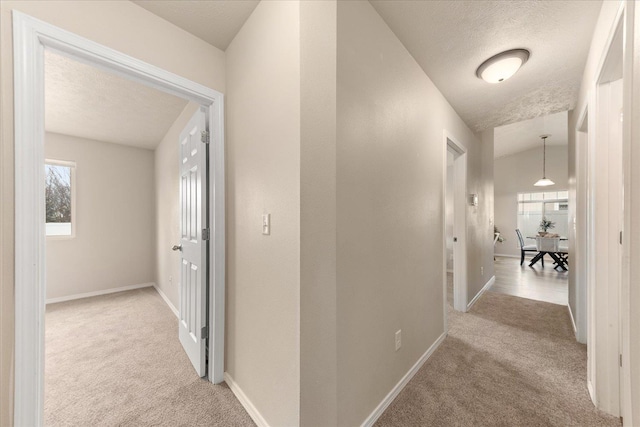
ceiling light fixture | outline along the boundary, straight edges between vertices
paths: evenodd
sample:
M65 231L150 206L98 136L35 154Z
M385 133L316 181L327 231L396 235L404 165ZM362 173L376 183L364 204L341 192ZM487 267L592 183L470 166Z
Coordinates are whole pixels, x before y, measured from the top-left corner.
M543 177L534 184L534 186L550 186L556 184L551 180L547 178L546 177L546 138L547 138L552 135L542 135L539 137L543 139Z
M529 58L530 52L525 49L512 49L493 56L482 63L478 68L476 72L477 77L482 79L490 83L499 83L511 77L519 70L521 66L525 64Z

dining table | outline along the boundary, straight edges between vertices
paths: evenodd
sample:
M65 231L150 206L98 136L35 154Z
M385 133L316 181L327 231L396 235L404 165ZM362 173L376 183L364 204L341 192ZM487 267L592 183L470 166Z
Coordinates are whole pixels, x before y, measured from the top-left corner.
M532 259L528 266L533 267L540 259L544 263L543 257L548 254L554 261L555 265L554 269L560 268L564 271L568 271L568 255L566 251L539 251ZM559 236L559 241L568 241L568 238L564 236ZM527 239L535 239L543 236L527 236Z

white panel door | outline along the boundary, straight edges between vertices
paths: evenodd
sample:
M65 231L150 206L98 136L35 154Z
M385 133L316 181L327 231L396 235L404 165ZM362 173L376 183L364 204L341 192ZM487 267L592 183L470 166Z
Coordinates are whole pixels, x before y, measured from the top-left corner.
M201 377L206 375L207 318L207 294L208 272L207 263L208 237L203 234L208 233L207 212L208 201L207 176L207 144L202 142L202 132L206 131L206 115L204 109L200 109L191 119L180 135L180 168L181 240L179 248L181 252L181 279L179 311L179 338L182 345L197 372Z

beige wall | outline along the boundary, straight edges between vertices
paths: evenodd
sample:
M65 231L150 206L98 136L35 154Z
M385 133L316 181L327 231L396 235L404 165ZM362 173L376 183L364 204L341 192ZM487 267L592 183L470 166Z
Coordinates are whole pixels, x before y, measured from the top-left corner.
M299 424L300 382L300 54L300 10L298 1L267 1L259 4L226 51L227 71L226 125L227 139L227 311L226 370L271 426L291 426ZM271 235L263 235L261 231L263 213L271 213Z
M2 203L0 214L0 272L1 276L0 299L0 419L0 425L10 425L12 418L13 372L13 301L14 297L13 246L13 136L13 103L11 10L16 9L42 20L175 73L221 92L225 92L225 74L224 53L207 43L130 2L122 1L4 1L0 2L0 130L0 151L2 155L0 163L0 187Z
M70 161L76 162L75 198L76 216L72 221L75 228L75 238L48 237L46 241L46 298L51 299L139 284L154 282L154 263L155 231L153 177L154 173L154 160L153 151L53 133L45 133L45 155L47 159Z
M469 242L478 246L469 251L470 265L483 265L487 247L482 235L491 243L487 222L492 203L492 187L483 179L483 155L480 140L467 127L368 2L338 2L337 119L337 295L338 426L360 425L389 392L444 331L443 318L443 182L444 154L443 129L447 130L467 147L469 154L469 191L477 192L485 202L475 211L469 211ZM478 279L479 274L469 277L473 289L490 278L492 267L487 264L484 281ZM402 348L396 353L394 346L394 333L402 329ZM492 154L492 132L485 136L491 143L487 149ZM485 177L491 173L485 168Z
M180 266L180 253L171 250L172 246L180 243L180 199L179 138L180 134L190 119L199 107L196 103L189 103L172 125L154 152L155 164L155 225L156 245L154 249L156 258L155 279L158 289L164 293L176 309L179 307Z
M301 233L300 298L300 425L305 426L337 426L337 370L336 312L337 308L336 257L336 123L337 0L319 2L305 1L300 3L301 29L301 193L300 220Z
M517 193L528 192L541 192L541 188L533 185L541 176L542 147L533 149L496 159L494 163L495 189L495 224L504 236L506 240L502 243L495 243L495 254L508 255L520 257L520 247L515 231L517 227ZM568 190L568 146L553 146L546 149L546 175L556 183L549 191ZM532 241L525 241L525 244L532 244Z

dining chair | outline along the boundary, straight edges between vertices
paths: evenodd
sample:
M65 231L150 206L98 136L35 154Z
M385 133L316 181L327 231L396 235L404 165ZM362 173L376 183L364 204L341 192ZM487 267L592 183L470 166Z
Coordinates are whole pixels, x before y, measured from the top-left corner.
M524 242L522 235L519 229L514 230L516 231L520 247L521 253L521 261L520 265L524 264L525 252L538 252L536 245L525 245ZM542 260L542 264L544 267L544 260Z

